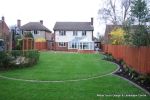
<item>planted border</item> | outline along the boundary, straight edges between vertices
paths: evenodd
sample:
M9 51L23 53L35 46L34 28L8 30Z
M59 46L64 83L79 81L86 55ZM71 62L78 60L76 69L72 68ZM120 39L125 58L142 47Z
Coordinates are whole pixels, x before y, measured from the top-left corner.
M19 50L14 50L10 51L1 51L0 54L0 69L8 69L22 67L27 67L35 65L39 60L39 56L40 56L38 51L36 50L23 50L25 51Z

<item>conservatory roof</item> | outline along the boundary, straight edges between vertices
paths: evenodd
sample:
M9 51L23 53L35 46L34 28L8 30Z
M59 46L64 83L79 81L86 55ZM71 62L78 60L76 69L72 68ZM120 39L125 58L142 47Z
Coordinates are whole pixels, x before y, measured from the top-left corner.
M69 42L94 42L88 39L89 38L80 37L75 37L74 39Z

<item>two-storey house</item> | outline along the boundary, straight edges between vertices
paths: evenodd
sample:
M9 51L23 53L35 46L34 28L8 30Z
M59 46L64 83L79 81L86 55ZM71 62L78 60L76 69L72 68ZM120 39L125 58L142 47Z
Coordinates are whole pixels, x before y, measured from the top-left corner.
M91 18L91 22L56 22L56 23L53 29L54 31L55 48L56 51L62 51L79 52L93 52L94 50L93 32L94 31L93 22L93 18Z
M40 20L40 22L30 22L22 26L21 25L22 34L25 35L29 33L31 33L34 39L35 49L37 49L42 50L47 49L47 41L52 40L52 32L47 28L43 25L43 20Z

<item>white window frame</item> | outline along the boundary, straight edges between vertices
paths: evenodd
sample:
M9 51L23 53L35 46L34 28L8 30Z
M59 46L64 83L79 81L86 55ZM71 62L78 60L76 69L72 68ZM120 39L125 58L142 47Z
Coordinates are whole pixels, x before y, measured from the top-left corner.
M86 31L82 31L82 36L86 36Z
M60 47L66 47L66 43L64 42L59 42L58 45Z
M73 36L78 36L78 31L73 31Z
M66 36L66 32L64 31L59 31L59 36Z
M69 45L69 49L78 49L78 43L76 42L70 42ZM74 45L74 46L73 47L73 45Z

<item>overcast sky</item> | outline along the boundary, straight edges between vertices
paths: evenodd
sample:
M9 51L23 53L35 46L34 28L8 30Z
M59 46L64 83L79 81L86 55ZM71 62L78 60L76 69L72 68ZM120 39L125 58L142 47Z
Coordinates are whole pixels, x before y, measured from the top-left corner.
M51 30L53 31L53 28L56 21L90 21L91 17L95 18L94 19L94 23L95 27L94 35L97 36L97 32L100 32L102 35L104 31L104 27L98 24L100 23L97 20L98 15L97 14L98 10L102 4L102 0L0 0L0 16L4 16L5 18L5 20L8 25L8 26L15 25L17 21L17 19L19 19L21 20L21 24L23 25L29 22L36 22L40 20L43 20L45 26Z

